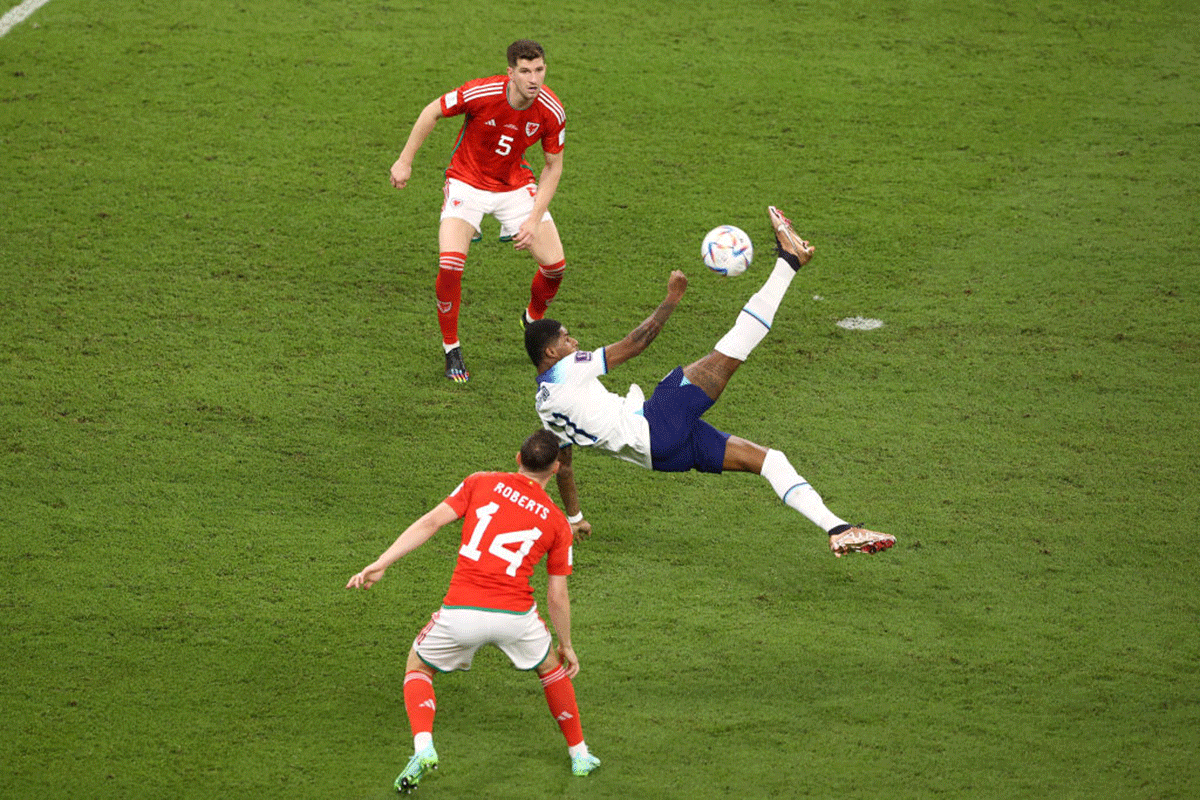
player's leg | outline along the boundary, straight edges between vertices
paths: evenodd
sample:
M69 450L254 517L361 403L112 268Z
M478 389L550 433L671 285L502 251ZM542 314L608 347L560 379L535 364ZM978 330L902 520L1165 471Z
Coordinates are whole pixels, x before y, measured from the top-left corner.
M432 680L435 673L470 669L476 650L486 642L489 634L486 613L472 609L440 608L416 637L408 655L403 690L406 710L413 733L414 754L396 780L395 789L407 793L416 787L425 773L438 767L438 756L433 744L432 732L437 706Z
M547 657L536 669L540 679L549 710L557 722L567 743L573 774L580 776L586 776L601 764L600 760L591 754L585 741L579 716L579 712L573 683L557 653L552 648Z
M776 262L766 282L748 301L729 332L717 344L714 350L743 362L771 328L775 314L800 266L809 260L812 251L807 242L799 242L807 249L797 251L806 257L799 256L784 247L792 247L791 241L777 232ZM785 229L790 232L790 225Z
M761 475L766 478L781 500L827 532L846 524L845 520L831 513L815 490L798 474L784 454L776 450L772 450L740 437L731 435L726 445L723 467L724 471L742 471Z
M433 744L432 733L436 709L436 698L432 683L434 669L421 660L414 645L408 656L403 687L405 706L413 735L414 754L395 781L396 790L405 793L411 792L419 783L425 772L438 767L438 757Z
M472 237L479 231L483 216L489 211L496 195L475 188L455 179L447 179L444 186L444 197L439 226L439 269L435 287L439 324L442 334L445 357L445 376L458 384L469 381L469 374L464 364L458 330L458 323L462 292L462 278Z
M434 669L421 661L414 646L407 658L404 686L405 705L414 738L414 750L419 751L432 744L432 733L436 710L436 698L433 686Z
M565 272L565 256L559 232L549 212L545 212L536 225L533 239L528 249L537 267L530 288L530 300L521 317L522 326L544 317L549 303L556 295ZM501 225L502 241L516 236L533 211L536 186L531 185L498 196L497 204L494 213Z
M460 384L470 378L463 361L458 329L458 324L461 301L463 275L471 237L475 229L470 223L460 218L447 217L442 219L439 228L439 268L435 284L438 318L446 358L445 377Z
M740 471L758 474L766 478L782 501L820 527L830 536L830 549L839 557L848 552L860 552L873 553L891 547L895 542L894 536L851 525L828 509L820 495L796 470L783 453L731 435L726 445L723 467L724 471Z
M744 361L726 355L714 349L709 354L697 361L683 367L683 375L688 382L697 386L712 400L717 400L733 374Z
M774 317L797 271L810 260L814 251L810 244L796 235L790 223L774 206L768 208L769 218L776 237L776 262L771 274L761 288L749 300L731 328L708 355L684 368L684 375L687 380L703 389L710 398L717 400L731 376L763 339L772 326Z
M554 221L547 214L539 225L530 249L531 254L538 267L530 286L530 301L524 313L523 321L530 322L544 317L549 304L557 294L565 271L565 257L562 243Z
M540 679L549 709L557 722L570 748L576 746L584 741L576 697L572 682L556 651L552 647L545 659L535 668Z
M561 658L553 646L553 639L546 624L535 609L518 617L511 615L498 615L505 630L495 638L494 644L507 655L517 669L535 671L539 676L549 710L559 726L567 744L574 774L583 776L592 771L601 762L589 753L584 737L573 683Z

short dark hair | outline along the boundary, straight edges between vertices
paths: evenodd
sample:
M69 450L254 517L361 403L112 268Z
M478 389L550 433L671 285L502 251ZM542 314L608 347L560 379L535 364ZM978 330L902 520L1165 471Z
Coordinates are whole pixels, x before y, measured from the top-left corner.
M540 429L525 439L519 452L519 456L522 467L526 470L533 473L542 473L549 469L558 458L559 454L559 443L557 437L548 430Z
M539 58L545 59L544 51L542 47L538 42L527 39L522 39L513 42L507 49L507 60L508 66L513 67L517 65L518 60L535 60Z
M528 354L534 366L539 367L545 355L545 350L558 336L562 326L559 321L549 318L544 318L530 323L525 329L525 346Z

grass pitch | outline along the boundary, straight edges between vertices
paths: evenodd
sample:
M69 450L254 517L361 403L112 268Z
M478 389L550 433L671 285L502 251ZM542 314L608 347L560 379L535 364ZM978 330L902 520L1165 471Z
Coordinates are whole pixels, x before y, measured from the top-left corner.
M779 4L543 4L532 24L525 10L485 1L462 11L421 4L51 2L0 39L0 495L1 793L7 797L386 797L411 748L401 697L403 659L413 635L439 601L451 569L456 535L447 530L363 595L344 591L343 582L473 469L508 469L519 440L537 425L517 322L532 266L486 232L468 262L461 331L473 380L460 388L443 380L432 296L441 177L458 124L445 120L421 152L408 190L391 190L386 174L421 106L466 79L500 71L507 42L530 35L548 48L549 81L569 111L565 177L552 208L567 246L568 275L553 311L591 348L618 339L657 305L672 267L689 271L690 293L647 354L617 369L611 387L645 386L712 347L770 265L765 205L781 205L818 249L761 345L709 416L716 426L785 451L837 512L900 537L884 556L832 559L818 533L751 476L656 475L582 453L576 460L593 539L576 549L573 626L584 669L576 683L588 741L605 765L576 780L534 679L486 653L471 673L438 679L441 770L420 786L421 797L771 797L1190 798L1200 793L1200 607L1190 526L1200 515L1200 259L1197 254L1198 10L1182 3L814 2ZM723 221L748 230L761 255L747 276L726 282L702 271L699 238ZM883 320L877 331L846 331L835 324L854 315Z

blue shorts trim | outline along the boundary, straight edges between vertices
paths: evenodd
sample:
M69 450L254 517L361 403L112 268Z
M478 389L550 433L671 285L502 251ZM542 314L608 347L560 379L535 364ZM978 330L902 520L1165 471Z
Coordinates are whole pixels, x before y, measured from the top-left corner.
M721 473L729 434L718 430L700 417L715 403L700 388L686 381L681 367L677 367L659 382L651 396L644 404L643 412L650 429L652 465L655 471L674 472L694 470L711 473Z

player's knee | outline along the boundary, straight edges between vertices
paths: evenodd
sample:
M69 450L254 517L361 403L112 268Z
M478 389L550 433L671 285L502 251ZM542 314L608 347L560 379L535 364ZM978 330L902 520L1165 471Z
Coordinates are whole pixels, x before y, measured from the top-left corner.
M551 647L546 658L534 669L539 676L545 676L559 667L562 663L560 658L555 648Z
M730 436L726 446L723 470L728 471L737 471L761 474L768 450L760 445L736 436Z
M432 677L435 671L422 660L421 660L414 645L410 650L406 664L406 672L417 671L423 672Z

